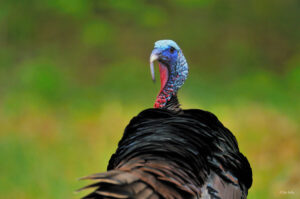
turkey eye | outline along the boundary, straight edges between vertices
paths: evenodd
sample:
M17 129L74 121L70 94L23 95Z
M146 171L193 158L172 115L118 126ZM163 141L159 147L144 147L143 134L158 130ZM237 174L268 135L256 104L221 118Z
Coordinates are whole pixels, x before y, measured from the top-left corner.
M175 49L176 48L171 47L170 50L171 53L174 53Z

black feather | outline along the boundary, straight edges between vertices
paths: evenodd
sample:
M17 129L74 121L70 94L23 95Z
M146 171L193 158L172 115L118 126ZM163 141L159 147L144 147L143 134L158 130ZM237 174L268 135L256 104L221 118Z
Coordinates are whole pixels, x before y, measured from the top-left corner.
M245 198L252 183L252 171L247 159L240 153L236 139L232 133L226 128L222 124L212 113L206 111L190 109L175 113L165 109L147 109L132 119L126 128L123 137L119 143L116 153L112 155L108 167L109 173L97 174L85 178L98 180L99 181L90 187L99 187L91 194L87 197L96 198L107 197L116 198L199 198L206 193L212 198Z

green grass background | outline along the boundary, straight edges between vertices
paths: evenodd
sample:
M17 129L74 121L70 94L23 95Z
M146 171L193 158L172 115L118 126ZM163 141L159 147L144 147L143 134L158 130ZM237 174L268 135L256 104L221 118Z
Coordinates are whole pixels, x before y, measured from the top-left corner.
M0 198L78 198L86 193L73 193L88 182L77 181L78 178L92 173L105 171L109 158L114 151L126 125L130 119L144 109L152 107L160 85L151 83L148 60L154 41L165 38L176 40L183 50L190 67L190 75L179 95L183 108L200 108L213 112L237 137L241 151L247 156L253 169L253 185L249 192L249 198L278 198L283 199L300 197L300 134L299 130L300 92L300 5L297 0L247 1L190 0L186 1L107 0L101 1L93 0L47 0L7 1L0 2L0 194Z

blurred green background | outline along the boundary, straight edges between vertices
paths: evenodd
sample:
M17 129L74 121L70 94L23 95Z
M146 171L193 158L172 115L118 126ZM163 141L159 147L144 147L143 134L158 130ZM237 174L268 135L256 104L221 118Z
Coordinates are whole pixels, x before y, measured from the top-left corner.
M155 0L69 0L29 0L25 1L5 0L0 2L0 186L1 198L45 198L78 198L86 193L75 194L73 191L89 182L78 182L77 178L93 173L105 171L109 158L114 151L126 125L134 115L147 108L152 107L160 86L151 82L148 59L155 41L161 39L173 39L181 46L190 66L190 76L179 94L183 108L199 108L211 111L236 135L242 152L247 156L253 169L254 183L249 192L249 198L300 198L300 134L299 129L300 91L300 3L296 0L256 0L252 1L182 0L167 1Z

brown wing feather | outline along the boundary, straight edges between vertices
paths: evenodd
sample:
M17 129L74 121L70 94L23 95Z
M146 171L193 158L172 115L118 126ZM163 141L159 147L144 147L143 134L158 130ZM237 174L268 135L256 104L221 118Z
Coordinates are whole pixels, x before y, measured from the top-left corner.
M134 159L126 163L123 163L120 168L103 173L94 174L80 179L93 180L96 182L83 188L78 191L90 188L97 188L93 192L82 198L84 199L114 198L123 199L127 198L142 199L184 199L193 198L193 196L197 195L189 185L183 181L180 177L175 175L172 171L176 171L177 168L171 167L172 163L168 165L164 162L152 162L148 163L142 159Z

